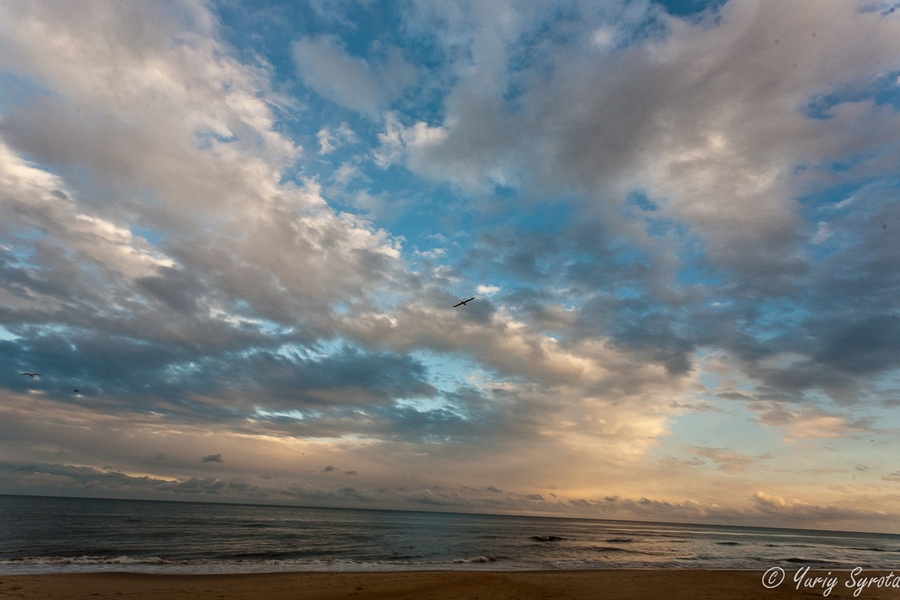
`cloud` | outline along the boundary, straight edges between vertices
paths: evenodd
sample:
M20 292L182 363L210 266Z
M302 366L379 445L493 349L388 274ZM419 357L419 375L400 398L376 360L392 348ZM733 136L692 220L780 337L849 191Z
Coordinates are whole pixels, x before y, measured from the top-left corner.
M330 35L316 37L304 36L293 43L293 55L295 63L306 84L326 98L352 110L373 116L389 105L391 99L416 77L415 69L403 59L401 50L389 47L374 71L367 59L351 56L337 37Z
M731 472L738 472L743 471L749 466L756 464L761 460L770 460L775 458L768 453L753 457L741 454L727 448L695 447L689 447L686 449L693 453L711 460L717 465L719 469Z
M334 36L327 36L318 38L304 37L294 43L294 56L298 69L308 85L327 98L354 110L370 113L375 113L379 103L380 90L376 79L365 60L349 56Z
M852 3L824 0L819 8L732 0L682 19L649 2L573 3L405 3L374 19L371 5L314 3L292 20L284 7L264 7L239 24L230 10L193 3L0 5L0 66L12 89L0 102L0 362L11 368L0 376L0 450L21 489L270 499L274 501L557 513L632 518L821 523L877 518L844 511L854 484L889 488L866 436L893 433L900 337L895 313L900 261L896 175L898 21ZM230 480L209 478L206 464L227 455ZM758 485L762 471L797 478L781 489ZM751 495L758 489L810 501L807 505ZM466 289L480 298L461 311L450 309ZM873 506L890 514L896 498L872 495ZM834 489L819 485L822 472L835 476ZM747 438L726 439L737 423Z
M61 486L78 493L109 493L113 492L126 493L155 492L164 494L221 495L230 488L229 482L213 478L200 478L194 477L184 480L174 480L145 476L133 476L117 471L103 471L89 467L81 467L59 464L26 464L18 465L5 463L0 465L0 469L13 485L22 486L27 490L37 491L44 490L59 490Z
M773 10L757 2L730 2L691 21L669 18L647 3L633 21L635 27L656 25L649 38L626 34L624 46L610 53L593 45L598 21L585 18L580 28L573 26L572 41L545 54L535 47L531 69L514 70L515 58L496 48L482 52L480 33L502 28L503 12L485 11L486 26L467 35L475 65L445 98L446 115L440 125L417 123L399 130L389 123L384 144L401 142L407 154L406 165L420 173L476 189L497 184L557 191L578 189L594 200L598 210L619 203L630 188L642 189L661 206L660 215L687 224L706 244L706 257L723 267L736 270L748 284L769 288L787 285L808 268L799 248L798 220L791 190L804 182L792 174L801 165L815 166L848 149L846 144L872 144L867 151L881 155L890 146L886 136L863 137L869 126L858 118L866 111L838 110L830 121L808 119L802 103L873 77L882 68L871 62L865 67L845 52L841 39L865 40L866 51L887 64L897 56L897 23L843 2L828 2L815 15L797 4ZM511 21L510 37L530 35L547 21L525 12ZM900 124L892 110L872 113L886 131L894 131ZM515 111L502 97L510 88L518 90Z
M223 463L225 462L222 457L221 453L217 454L202 457L202 462L210 462Z
M20 71L37 89L50 89L43 102L7 104L0 132L0 175L5 183L0 210L3 216L3 323L32 340L27 346L5 345L4 353L20 353L16 361L54 366L53 387L72 389L71 381L93 380L95 393L117 394L154 371L161 395L180 389L209 392L198 365L273 351L284 343L308 344L329 331L330 304L339 297L358 298L385 282L399 254L393 240L367 222L329 210L314 184L281 183L283 168L299 156L299 149L274 127L277 98L262 71L235 61L213 37L204 12L157 11L154 7L113 8L93 3L83 11L48 10L43 6L8 8L4 22L18 24L4 29L5 66ZM37 31L53 42L37 46L24 30ZM23 156L59 166L57 176ZM133 23L158 23L158 27L133 34ZM91 184L80 185L73 172L91 173ZM93 47L100 28L106 45ZM122 196L143 199L118 202Z
M356 136L345 122L332 131L326 128L320 129L317 134L317 138L320 145L319 154L325 155L335 151L339 145L346 143L353 143L358 141Z
M807 391L821 391L842 403L861 397L860 379L897 368L885 301L893 288L893 242L875 238L872 213L883 213L880 200L864 213L820 218L831 233L826 237L807 230L796 196L829 185L829 163L848 152L857 155L861 149L890 161L889 138L869 135L860 117L870 111L887 132L900 124L893 111L859 103L850 88L864 89L878 74L874 65L861 69L842 52L840 40L855 39L886 65L896 53L896 22L843 3L830 3L811 22L803 7L783 7L773 13L752 2L732 3L689 20L677 20L652 7L631 15L612 43L595 49L598 24L611 15L591 14L566 42L556 42L551 53L531 46L529 69L520 69L515 45L492 46L480 37L483 31L500 31L499 39L526 39L550 19L541 11L519 10L512 19L500 10L485 10L483 30L466 28L467 17L452 9L419 8L416 23L439 23L447 48L471 48L467 58L449 67L459 78L443 98L444 115L439 120L411 121L394 112L385 123L375 161L382 166L402 164L416 172L481 195L485 212L508 201L510 211L553 192L583 198L578 223L567 223L560 234L506 227L479 234L459 268L533 287L537 307L528 318L543 318L550 289L566 290L565 301L580 306L580 332L606 337L677 375L690 372L697 349L714 345L727 349L750 376L800 398ZM754 310L769 298L783 298L798 313L843 297L841 307L805 322L779 321ZM672 274L696 269L727 285L678 285ZM805 107L832 92L835 111L830 119L812 119ZM787 365L761 368L760 361L791 351L807 358ZM883 312L872 314L870 302L850 297L852 287L862 283ZM825 246L828 259L821 261L809 245ZM870 320L883 336L861 334ZM864 275L863 282L842 276L849 268ZM616 260L625 246L633 261ZM849 345L860 344L860 353L842 351ZM844 242L866 239L862 249ZM603 219L584 218L595 210ZM649 27L649 37L633 33ZM622 210L636 218L618 218Z
M501 288L497 286L480 285L476 288L476 292L480 295L485 296L491 296L501 291Z
M611 496L595 498L580 498L554 492L505 492L493 486L479 488L432 485L425 487L370 487L364 484L354 487L311 482L291 483L276 479L268 479L264 485L251 484L244 480L203 477L171 478L131 475L116 469L99 469L55 463L18 463L2 462L0 468L8 488L26 493L58 493L61 489L80 494L125 495L139 493L158 499L170 499L185 495L200 498L237 501L251 499L274 501L291 499L315 505L370 506L374 503L396 507L418 508L422 506L462 508L466 510L523 511L625 519L644 519L679 522L713 521L751 525L763 519L778 526L796 526L876 528L893 517L889 512L831 504L816 504L783 498L760 491L752 494L747 505L729 507L690 499L677 501L660 498Z
M885 514L874 511L863 509L816 505L803 502L795 499L789 501L777 496L773 496L762 492L757 492L753 497L754 506L761 512L789 518L797 522L833 522L860 519L879 519L884 518Z
M786 428L786 435L791 438L804 439L826 438L857 437L864 432L872 431L870 420L863 418L852 420L846 415L830 413L814 407L802 406L794 411L784 404L775 402L756 402L749 405L751 409L759 413L759 421L767 425Z

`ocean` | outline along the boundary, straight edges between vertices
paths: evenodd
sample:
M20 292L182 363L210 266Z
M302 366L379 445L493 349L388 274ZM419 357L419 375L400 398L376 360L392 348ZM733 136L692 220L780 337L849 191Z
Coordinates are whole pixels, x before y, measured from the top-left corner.
M118 571L153 573L234 573L298 571L597 569L637 568L767 569L776 566L791 568L900 568L900 535L766 528L539 517L171 502L19 496L0 496L0 575L43 573Z

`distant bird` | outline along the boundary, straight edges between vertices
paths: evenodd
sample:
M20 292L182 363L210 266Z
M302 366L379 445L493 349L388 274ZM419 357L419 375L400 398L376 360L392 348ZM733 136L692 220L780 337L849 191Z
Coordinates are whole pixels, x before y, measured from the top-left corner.
M39 373L35 373L23 372L22 375L26 375L31 377L32 378L36 377L36 376L40 377L41 376Z
M74 391L74 393L79 393L79 391L80 390L76 389L72 391Z
M457 304L453 306L455 308L460 306L467 305L468 302L475 299L474 297L461 301Z

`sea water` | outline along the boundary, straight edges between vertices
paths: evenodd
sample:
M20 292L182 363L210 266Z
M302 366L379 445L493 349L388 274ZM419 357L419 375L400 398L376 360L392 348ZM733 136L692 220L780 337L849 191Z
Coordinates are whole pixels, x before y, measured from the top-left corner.
M234 573L291 571L410 570L432 569L489 570L645 568L761 569L784 567L895 569L900 567L900 535L746 527L540 517L198 503L18 496L0 496L0 574L117 571L157 573Z

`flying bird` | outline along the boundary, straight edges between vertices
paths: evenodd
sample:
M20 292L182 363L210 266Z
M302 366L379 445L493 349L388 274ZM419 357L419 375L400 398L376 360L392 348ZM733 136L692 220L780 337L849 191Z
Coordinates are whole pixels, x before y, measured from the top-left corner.
M42 376L38 373L35 373L23 372L22 375L26 375L31 377L31 378Z
M463 305L467 305L468 302L475 299L474 297L461 301L457 304L453 306L455 308Z

